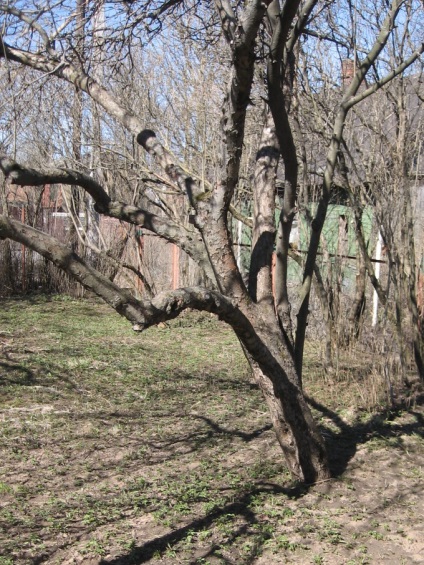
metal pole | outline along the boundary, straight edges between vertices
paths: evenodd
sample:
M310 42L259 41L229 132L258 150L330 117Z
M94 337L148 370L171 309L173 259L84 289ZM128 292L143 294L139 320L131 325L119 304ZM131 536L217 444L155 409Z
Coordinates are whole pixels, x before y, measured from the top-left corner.
M180 255L179 251L180 251L178 246L174 244L172 244L173 248L172 253L172 289L175 290L180 287L179 286L179 255Z
M378 281L380 277L380 268L381 262L380 264L382 249L382 238L381 231L379 230L377 243L376 248L376 259L375 276ZM372 323L373 327L377 325L378 315L378 294L374 289L373 298Z

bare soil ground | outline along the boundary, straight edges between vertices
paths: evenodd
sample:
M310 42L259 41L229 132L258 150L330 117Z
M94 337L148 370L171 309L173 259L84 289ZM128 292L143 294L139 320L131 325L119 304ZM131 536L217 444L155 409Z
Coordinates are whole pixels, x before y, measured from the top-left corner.
M320 371L316 352L310 350L304 384L328 445L335 479L307 488L291 483L259 392L250 381L244 358L230 330L209 316L192 315L141 335L132 332L128 324L100 303L41 297L0 302L0 565L47 564L125 565L146 563L183 564L412 564L424 563L424 411L416 392L407 398L408 409L386 410L380 396L382 376L366 370L365 357L353 356L331 378Z

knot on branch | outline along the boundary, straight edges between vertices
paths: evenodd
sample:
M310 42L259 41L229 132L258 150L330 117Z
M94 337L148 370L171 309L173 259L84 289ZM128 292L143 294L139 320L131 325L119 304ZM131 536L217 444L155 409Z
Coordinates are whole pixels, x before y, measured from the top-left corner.
M141 144L146 150L146 145L149 139L156 136L155 132L152 131L152 130L146 129L142 131L137 135L137 143Z
M102 214L107 214L109 211L109 207L104 205L100 203L95 203L94 205L94 209L97 213Z

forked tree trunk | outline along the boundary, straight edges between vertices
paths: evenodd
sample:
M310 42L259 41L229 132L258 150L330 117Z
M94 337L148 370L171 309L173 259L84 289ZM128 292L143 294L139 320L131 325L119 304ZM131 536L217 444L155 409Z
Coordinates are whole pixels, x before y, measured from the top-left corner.
M266 302L263 306L254 303L245 296L236 307L234 302L216 291L195 287L160 294L150 301L138 301L90 266L67 247L50 236L14 220L0 215L0 238L10 238L29 247L56 264L84 286L99 295L120 314L143 329L167 319L171 319L188 307L213 312L230 325L236 333L251 357L255 378L265 397L278 440L284 452L292 477L309 484L328 478L330 474L323 440L318 431L304 397L299 376L295 369L293 358L285 341L274 312Z

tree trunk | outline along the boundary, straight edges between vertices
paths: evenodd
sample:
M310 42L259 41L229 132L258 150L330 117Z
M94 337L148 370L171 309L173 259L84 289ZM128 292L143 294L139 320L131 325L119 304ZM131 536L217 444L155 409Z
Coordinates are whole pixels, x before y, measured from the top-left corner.
M313 418L302 389L301 380L296 370L294 361L279 327L277 319L266 319L266 324L262 324L256 320L253 324L258 336L270 355L271 363L267 358L262 362L254 361L249 354L248 357L255 380L262 392L270 413L272 423L279 443L284 453L291 474L295 479L310 484L330 478L330 471L324 442Z
M318 481L328 479L330 474L324 443L314 421L301 389L290 381L291 390L288 394L283 384L278 382L279 377L278 372L274 375L266 375L257 364L252 366L255 380L262 392L266 402L277 439L283 451L290 473L295 479L308 484L312 484Z

